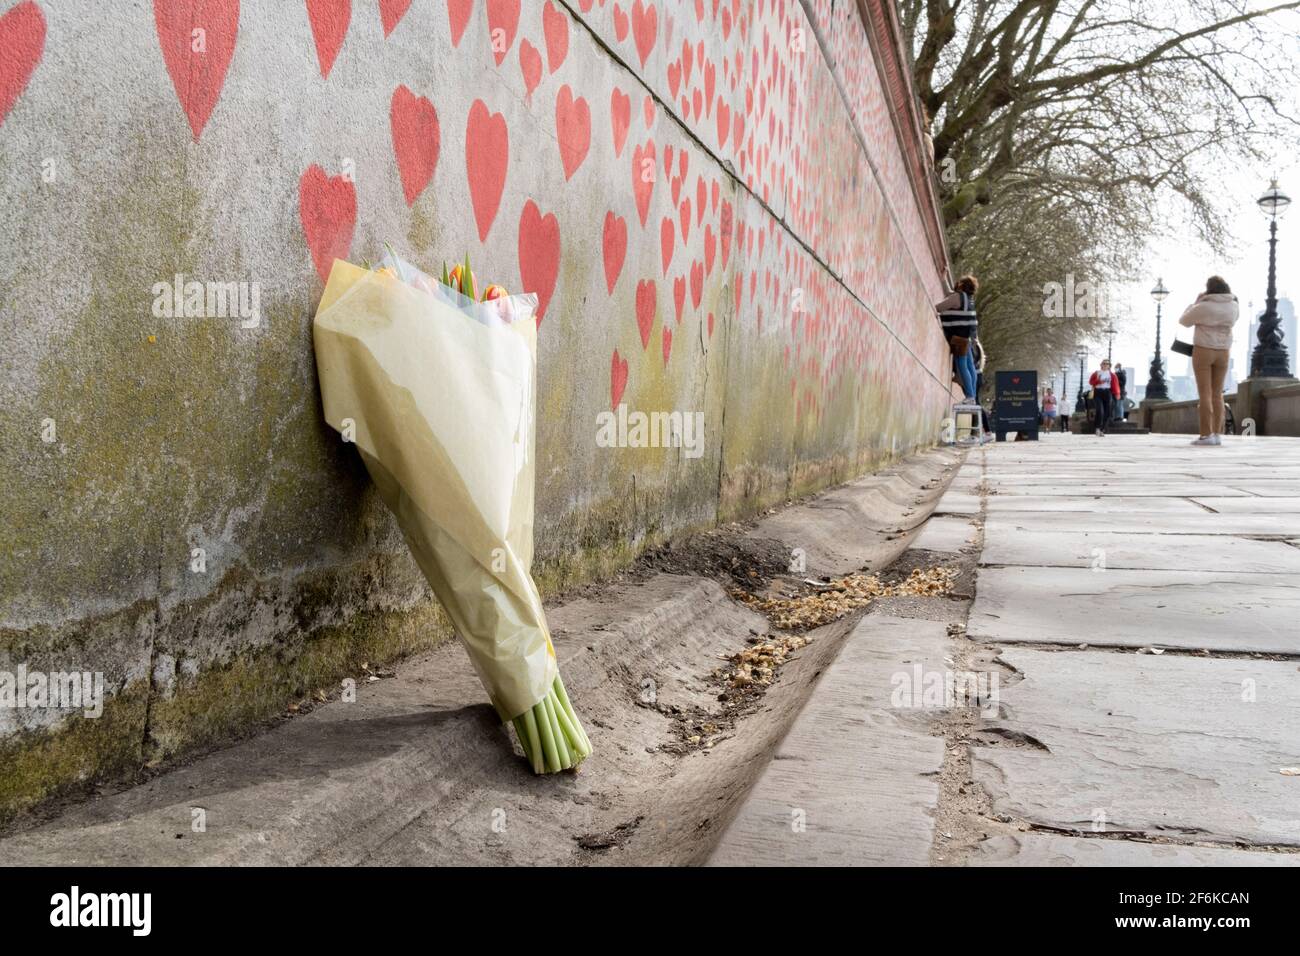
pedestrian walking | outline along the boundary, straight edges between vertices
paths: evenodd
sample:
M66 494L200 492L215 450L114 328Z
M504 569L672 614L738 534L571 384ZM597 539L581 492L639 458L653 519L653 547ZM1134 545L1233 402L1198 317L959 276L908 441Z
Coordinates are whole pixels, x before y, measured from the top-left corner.
M975 305L978 282L974 276L966 275L957 280L955 290L936 306L941 326L949 346L955 377L962 388L967 403L975 403L977 394L976 369L972 352L972 345L978 334L978 317Z
M1225 410L1223 396L1223 386L1227 374L1233 327L1239 316L1239 304L1225 280L1216 275L1207 279L1206 288L1178 319L1181 326L1194 327L1192 365L1198 391L1199 435L1191 444L1201 446L1219 446L1224 428Z
M1095 416L1096 432L1099 436L1103 436L1114 414L1114 406L1120 395L1119 380L1112 370L1110 360L1106 359L1101 362L1099 370L1093 372L1089 379L1089 383L1094 393L1096 412Z
M1058 416L1057 398L1054 394L1053 389L1049 387L1045 391L1042 401L1042 417L1045 430L1051 430Z
M1127 395L1128 371L1124 369L1121 363L1116 362L1114 372L1119 381L1119 398L1116 409L1115 420L1120 421L1125 420L1127 416Z

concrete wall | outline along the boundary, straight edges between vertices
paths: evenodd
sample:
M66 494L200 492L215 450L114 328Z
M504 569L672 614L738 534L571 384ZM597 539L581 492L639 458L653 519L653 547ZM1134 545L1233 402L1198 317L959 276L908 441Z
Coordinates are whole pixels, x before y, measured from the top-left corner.
M1276 436L1300 436L1300 382L1262 390L1261 398L1263 409L1261 417L1262 421L1257 423L1258 434Z
M1275 384L1288 381L1277 379L1248 380L1242 382L1238 392L1224 395L1225 403L1233 410L1238 434L1242 433L1248 420L1254 420L1254 434L1264 436L1300 436L1300 383ZM1199 434L1198 401L1180 402L1156 402L1143 405L1151 431L1182 434Z
M1190 434L1194 435L1199 433L1199 425L1198 400L1177 402L1153 402L1142 406L1150 412L1144 412L1143 422L1154 433Z
M946 353L929 304L940 297L945 254L891 7L879 2L764 0L346 0L94 2L90 0L0 0L0 313L9 346L0 352L0 669L102 670L111 702L95 721L41 709L0 709L0 816L73 784L229 738L343 676L442 639L446 627L355 454L321 423L309 326L332 256L376 260L385 241L428 268L468 251L484 277L541 295L537 571L546 590L602 572L669 534L746 514L855 475L935 439L949 393ZM704 411L705 453L596 447L596 414L622 402L634 410ZM184 281L248 283L260 296L260 320L159 314L155 290L180 274Z

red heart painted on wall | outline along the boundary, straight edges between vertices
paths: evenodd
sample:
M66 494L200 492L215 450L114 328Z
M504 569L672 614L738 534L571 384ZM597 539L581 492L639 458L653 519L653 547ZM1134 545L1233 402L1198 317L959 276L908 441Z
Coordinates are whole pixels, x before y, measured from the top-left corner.
M525 83L526 95L530 96L540 82L542 71L542 61L540 52L525 38L521 43L519 53L520 68Z
M543 30L547 54L548 71L553 74L563 62L567 55L569 40L568 16L561 12L548 0L543 10Z
M661 257L663 273L666 276L673 255L675 240L675 233L674 224L671 218L666 217L661 220Z
M716 253L716 241L711 224L705 227L704 240L704 255L705 269L706 273L711 275Z
M356 218L356 197L354 184L344 175L329 177L319 165L311 164L300 178L299 212L304 235L317 272L323 283L327 280L335 258L346 258L350 249Z
M628 379L628 361L620 356L616 348L612 355L610 376L611 400L611 408L617 408L623 396Z
M628 34L629 24L629 18L617 3L613 7L613 16L616 40L621 43L625 40Z
M731 112L730 107L719 99L716 117L715 116L719 149L725 147L730 130Z
M685 276L680 276L674 279L673 286L673 296L675 311L676 323L681 324L684 306L687 287Z
M612 91L610 104L611 122L615 156L620 156L630 127L630 97L616 87Z
M466 158L468 183L480 240L485 241L498 211L506 178L509 154L509 139L507 126L502 114L491 114L482 100L475 100L469 112L466 134Z
M560 232L558 222L554 214L542 215L536 204L530 198L524 205L519 225L518 247L519 269L523 291L536 293L538 297L537 322L539 327L554 290L560 261Z
M306 6L317 53L322 77L327 78L344 41L350 21L351 7L351 0L306 0Z
M635 296L635 312L638 329L644 350L648 347L648 343L655 316L657 293L657 287L652 280L640 280L637 285Z
M661 345L663 361L666 367L669 360L671 350L672 334L672 330L665 325L661 331Z
M394 91L390 106L390 125L394 150L407 205L411 206L428 184L435 170L440 150L440 127L435 108L429 99L415 96L404 84Z
M700 307L703 291L704 269L703 264L697 261L692 264L690 272L690 280L691 298L693 307L697 309Z
M642 0L634 0L631 13L633 35L641 66L644 67L649 54L653 48L657 32L657 11L653 3L643 5Z
M575 171L580 167L588 152L590 144L590 111L586 99L579 97L575 100L568 84L561 87L556 100L556 132L566 180L570 179Z
M520 14L520 0L486 0L489 31L489 44L498 67L502 63L512 45L517 31Z
M655 181L655 145L653 140L649 140L644 146L635 147L632 156L632 186L640 223L644 227L646 223L649 205Z
M238 0L201 0L185 5L155 0L154 9L155 25L166 67L192 131L194 142L198 141L220 96L236 42L240 9ZM6 111L4 104L8 63L0 67L0 120ZM21 4L5 16L6 20L24 7L36 8L34 4ZM40 37L44 38L44 20L40 19ZM7 45L0 41L0 50Z
M457 47L467 27L473 8L474 0L447 0L447 6L450 34L453 47Z
M627 225L624 219L615 215L613 211L608 211L604 221L602 239L603 260L608 292L612 294L623 265L627 248Z
M384 34L387 38L409 9L412 0L379 0L380 11Z

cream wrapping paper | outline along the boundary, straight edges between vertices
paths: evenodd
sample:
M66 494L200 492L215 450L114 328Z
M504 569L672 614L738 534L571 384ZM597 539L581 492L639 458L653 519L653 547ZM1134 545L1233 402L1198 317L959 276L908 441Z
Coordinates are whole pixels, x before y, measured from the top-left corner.
M534 295L524 295L482 304L423 291L394 277L335 260L313 323L314 346L326 422L346 436L350 432L381 496L396 517L411 552L452 621L502 721L510 721L543 700L557 676L557 665L539 594L530 573L533 552L536 329Z

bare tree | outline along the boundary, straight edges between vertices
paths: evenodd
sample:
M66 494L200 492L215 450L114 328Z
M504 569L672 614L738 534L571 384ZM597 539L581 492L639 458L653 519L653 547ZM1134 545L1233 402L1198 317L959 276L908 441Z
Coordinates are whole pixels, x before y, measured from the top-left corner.
M1298 1L1260 5L1238 0L1012 0L899 0L904 26L912 41L916 85L931 122L944 216L956 266L983 278L981 336L994 363L1055 369L1078 341L1095 335L1106 322L1084 317L1072 323L1056 323L1042 313L1043 285L1071 273L1094 281L1124 282L1153 229L1154 204L1162 196L1181 197L1186 220L1199 238L1221 249L1224 212L1214 200L1216 171L1261 158L1269 138L1294 139L1300 126L1274 92L1294 85Z

